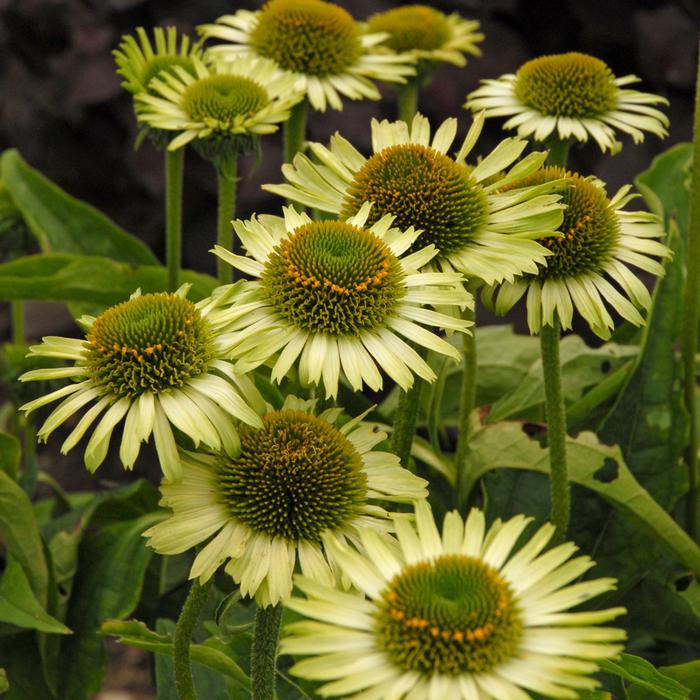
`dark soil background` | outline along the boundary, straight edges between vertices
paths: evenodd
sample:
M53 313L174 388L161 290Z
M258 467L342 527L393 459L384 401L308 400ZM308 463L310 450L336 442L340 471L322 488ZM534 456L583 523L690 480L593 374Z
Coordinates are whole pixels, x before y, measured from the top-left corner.
M138 26L174 25L192 35L196 26L238 9L260 7L263 1L233 2L209 0L0 0L0 149L17 148L27 161L72 194L96 206L163 256L163 157L147 142L136 152L132 146L137 132L130 96L121 89L111 53L123 35ZM457 11L466 17L479 19L486 37L481 58L471 59L465 70L445 65L437 71L432 86L421 95L421 109L435 126L450 115L459 117L462 137L471 119L461 106L467 93L477 87L480 79L515 71L524 61L542 54L579 50L604 59L618 76L633 73L642 78L640 88L669 98L670 136L664 142L651 135L640 147L625 138L622 154L604 157L593 143L573 150L569 166L584 173L595 173L614 190L648 166L654 156L675 143L690 140L700 6L696 0L482 0L455 0L429 3L446 12ZM215 270L214 258L207 252L214 242L216 223L215 177L211 166L189 151L186 164L184 216L184 266L211 273ZM344 112L311 113L308 138L325 142L338 129L362 151L369 151L369 118L395 118L394 94L389 87L380 103L345 101ZM256 168L252 159L241 164L237 215L245 219L254 212L280 213L280 200L260 189L261 183L281 181L281 135L264 139L262 165ZM111 672L100 700L141 700L154 697L144 656L131 650L114 651L113 646ZM79 448L67 458L58 456L59 435L41 452L42 461L67 489L109 488L113 480L133 479L114 464L106 464L94 479L82 468ZM76 335L77 329L67 311L59 305L33 304L28 305L28 335L33 341L46 334ZM359 19L403 2L339 1ZM479 148L484 153L504 136L498 119L489 120ZM157 480L158 470L150 467L146 450L134 474ZM0 305L0 340L7 336L8 317L6 305Z

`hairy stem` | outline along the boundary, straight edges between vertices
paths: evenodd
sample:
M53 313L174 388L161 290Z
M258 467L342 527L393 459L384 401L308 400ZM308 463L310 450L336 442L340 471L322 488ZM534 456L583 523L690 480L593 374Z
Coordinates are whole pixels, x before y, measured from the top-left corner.
M275 700L276 665L280 625L283 607L280 603L274 606L257 607L251 662L252 700Z
M200 585L199 581L195 579L192 584L178 619L173 640L173 654L176 688L179 700L198 700L194 687L190 662L190 645L193 631L207 596L211 580L204 585Z
M166 264L168 272L168 291L175 291L179 286L179 276L181 267L182 243L182 196L185 146L175 151L166 150L165 161L166 185Z
M217 244L228 250L233 251L233 230L231 222L235 215L236 203L237 171L237 160L234 156L227 164L225 168L217 168L218 198L217 221ZM232 265L217 257L217 274L219 283L223 285L232 283L234 277Z
M550 519L557 529L556 537L560 542L565 536L568 528L570 504L566 448L566 414L562 389L559 348L560 342L560 321L555 313L554 326L544 325L540 333L541 351L544 378L545 404L548 432L550 466L551 512Z

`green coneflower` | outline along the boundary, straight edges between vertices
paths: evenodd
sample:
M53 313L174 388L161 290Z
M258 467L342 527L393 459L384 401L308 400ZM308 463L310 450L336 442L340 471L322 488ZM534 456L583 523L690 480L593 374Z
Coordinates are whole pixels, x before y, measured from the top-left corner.
M180 132L169 144L169 150L177 150L191 141L212 160L224 160L251 149L256 136L276 132L279 123L288 118L290 108L302 98L302 94L294 87L294 81L279 71L273 62L262 59L242 58L235 61L207 66L200 59L192 57L193 72L177 67L150 82L150 92L136 95L139 106L138 119L153 128Z
M411 124L371 120L373 155L367 159L338 134L332 137L329 149L318 143L309 144L315 160L299 154L292 164L283 165L282 171L289 184L265 185L265 189L310 207L347 217L356 214L367 201L374 202L369 218L370 224L388 214L393 215L398 228L414 227L423 231L412 250L430 244L439 250L434 263L445 271L455 270L490 284L505 279L511 280L523 272L538 272L537 263L543 264L549 251L533 239L551 236L563 218L556 183L547 183L503 193L499 191L503 186L536 170L546 158L547 153L534 153L515 163L528 144L522 139L506 139L474 167L467 165L466 158L476 143L483 125L483 117L476 118L456 156L448 156L457 132L457 119L447 119L436 131L431 140L430 124L424 116L416 115Z
M74 447L104 411L86 446L84 457L87 468L93 472L105 459L113 430L124 418L124 428L119 458L126 469L132 468L138 456L141 444L153 434L161 467L167 479L175 481L180 477L180 464L171 424L190 437L197 446L200 442L234 455L240 447L235 424L238 420L258 427L262 421L250 405L260 408L264 403L250 379L238 375L224 359L217 331L216 311L228 302L235 289L195 304L185 298L189 285L183 285L176 293L134 294L129 300L108 309L98 317L83 316L78 322L87 330L85 340L46 336L41 344L30 348L31 356L73 360L73 366L32 370L21 376L20 381L71 379L71 384L22 406L27 413L59 399L64 399L52 412L38 431L38 439L46 441L53 431L87 404L95 403L83 416L60 448L64 454Z
M318 0L270 0L258 11L239 10L235 15L227 15L218 19L216 24L204 25L198 28L203 37L220 39L228 43L210 47L209 53L218 59L229 60L244 55L253 55L271 59L294 80L295 84L306 96L313 109L325 111L327 104L336 109L342 109L341 95L351 99L379 99L380 94L372 80L403 83L406 77L414 74L413 57L408 55L390 55L374 50L384 35L362 34L359 25L347 11L335 4Z
M363 529L390 530L389 514L377 502L406 502L427 497L426 482L401 467L396 456L373 448L387 437L372 426L361 422L361 416L336 427L342 409L328 409L316 416L313 402L288 396L282 408L264 414L261 428L241 427L241 448L239 456L184 453L182 483L162 485L162 504L172 509L172 516L144 533L150 546L161 554L177 554L210 539L195 558L189 577L207 581L225 561L225 570L239 584L242 595L254 596L261 606L274 605L292 594L292 577L297 561L302 572L311 580L335 586L338 566L322 545L322 533L331 532L338 538L356 541Z
M235 267L255 277L228 311L230 322L222 339L229 342L229 352L242 372L274 359L272 379L280 382L299 357L300 379L307 384L323 383L327 397L336 396L341 369L356 392L365 384L378 391L383 384L380 368L405 389L413 384L415 374L431 382L436 376L430 367L404 339L456 359L460 358L454 347L423 326L463 331L472 324L426 308L433 305L456 309L473 305L472 296L462 288L461 274L418 271L436 255L434 246L423 247L409 255L404 255L418 237L418 231L392 228L393 217L385 216L369 227L370 204L365 204L355 216L343 221L314 221L290 207L284 210L284 217L262 216L233 224L251 259L217 248L214 252Z
M348 700L445 700L528 700L531 692L554 698L578 698L578 692L596 688L597 662L620 653L625 634L621 629L598 626L625 613L624 608L569 613L570 608L615 588L614 578L572 583L594 564L587 556L570 559L577 548L570 542L541 553L555 531L550 524L543 526L516 553L512 551L530 519L519 515L504 523L497 521L487 532L483 512L473 509L464 522L456 510L446 516L441 537L426 502L416 504L416 526L405 519L395 519L398 543L387 535L366 530L360 534L364 556L328 534L323 540L342 571L366 597L343 592L300 575L295 582L306 597L289 599L285 605L309 619L287 625L281 644L282 653L312 657L293 665L290 673L310 680L327 682L316 691L323 697L342 697Z
M389 36L381 43L397 53L412 53L419 61L436 62L446 62L459 66L465 66L467 62L464 54L480 56L481 52L477 45L485 36L479 32L479 21L467 20L456 13L446 15L433 7L413 3L372 15L367 22L367 33L385 33Z
M521 136L531 136L540 142L553 134L562 140L573 139L584 143L591 136L603 151L617 151L622 145L615 139L615 129L631 135L636 143L643 141L645 130L664 138L667 134L668 118L652 105L669 103L661 96L624 88L640 79L632 75L617 78L603 61L583 53L570 53L543 56L527 62L514 74L507 74L496 80L484 80L481 87L469 94L465 107L476 113L484 110L487 117L510 116L504 125L505 130L515 128Z
M653 258L667 259L672 252L657 240L665 235L659 217L647 212L621 210L635 195L629 194L630 186L623 187L609 200L601 181L565 171L557 167L547 167L528 177L526 184L536 184L549 180L567 178L569 186L564 192L563 202L567 205L560 230L563 236L542 241L552 254L536 274L526 274L512 282L502 284L496 296L495 308L498 313L506 313L526 292L528 325L532 333L539 332L543 324L551 326L556 312L563 328L571 328L574 310L578 311L596 335L608 339L615 323L606 308L606 302L625 319L636 325L642 325L644 321L637 308L648 309L651 303L649 292L627 265L631 265L657 276L664 275L663 264ZM494 289L486 292L487 302Z

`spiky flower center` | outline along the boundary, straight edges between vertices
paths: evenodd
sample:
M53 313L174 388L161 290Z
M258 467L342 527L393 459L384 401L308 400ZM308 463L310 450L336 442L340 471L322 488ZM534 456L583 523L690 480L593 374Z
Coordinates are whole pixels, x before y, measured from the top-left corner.
M486 220L488 210L485 193L479 184L469 173L468 169L437 150L416 144L402 144L385 148L369 158L356 175L346 194L340 216L347 217L357 212L365 201L375 202L370 215L370 224L387 214L395 215L394 225L401 229L412 227L424 230L412 247L412 252L433 243L443 256L464 248Z
M193 62L189 57L181 55L154 55L146 64L140 77L140 81L146 91L150 94L155 94L149 87L150 83L153 78L160 77L163 72L175 74L174 68L178 67L182 68L194 77L196 73Z
M528 61L516 72L515 95L524 103L547 115L581 118L598 116L616 108L618 91L613 73L603 61L583 53L571 52L570 53L544 56Z
M566 205L563 215L563 221L559 229L563 236L539 239L539 243L548 247L554 255L547 257L547 265L540 267L539 278L552 278L573 277L583 274L600 272L611 258L620 236L619 222L603 188L575 173L568 172L558 167L550 166L539 170L523 180L514 183L509 187L533 186L565 177L569 186L561 190L562 198L561 203Z
M361 229L340 221L317 221L299 227L275 247L266 264L261 279L273 307L286 319L301 329L333 335L356 335L383 325L405 292L403 281L404 274L399 261L384 242L369 230Z
M132 397L148 391L157 393L182 386L187 380L204 372L211 354L211 334L208 324L191 302L175 294L157 293L137 297L108 309L94 321L88 334L87 367L93 381L118 397Z
M241 455L235 460L221 457L217 464L222 502L233 516L256 532L293 541L305 540L317 542L325 529L337 529L360 514L367 495L367 480L360 455L350 441L326 420L300 410L282 410L264 415L262 430L244 426L240 427Z
M182 100L183 109L191 119L224 130L233 125L242 117L255 114L269 103L269 98L265 89L253 80L238 75L213 75L198 80L190 85L184 92Z
M359 59L363 51L358 26L350 14L335 4L318 0L269 0L259 12L256 25L250 36L250 44L257 54L274 59L283 69L320 77L342 73Z
M407 52L413 50L422 50L429 51L441 48L450 39L451 31L445 15L432 7L416 4L396 8L371 16L368 22L368 31L372 33L386 32L390 35L383 43L396 52Z
M426 675L441 674L450 675L487 673L514 655L521 637L523 624L510 587L495 569L476 558L460 555L443 555L431 561L423 561L407 567L390 581L379 602L376 617L376 632L379 646L395 664L406 671L414 671Z

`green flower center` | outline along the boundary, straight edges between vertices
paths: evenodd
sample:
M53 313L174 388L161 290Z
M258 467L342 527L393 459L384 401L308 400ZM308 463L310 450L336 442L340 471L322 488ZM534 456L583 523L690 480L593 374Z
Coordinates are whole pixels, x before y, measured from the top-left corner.
M182 386L186 380L205 372L210 354L210 331L208 325L191 302L174 294L160 293L140 296L110 308L95 320L88 334L87 365L94 381L118 397L132 397L147 391L155 393Z
M469 243L473 235L485 222L488 211L486 197L481 186L469 173L469 169L436 150L418 144L405 144L388 147L370 157L356 175L346 194L340 216L346 218L356 213L365 201L375 202L370 214L370 225L386 214L394 214L394 225L404 230L412 226L423 231L411 248L412 252L433 243L444 256L461 249Z
M404 273L398 260L383 241L370 231L337 221L317 221L299 227L275 247L266 264L261 279L273 307L286 319L298 327L313 332L321 332L333 335L356 335L383 325L404 293L403 279Z
M475 558L459 555L443 555L432 561L424 561L407 567L392 579L379 602L376 617L376 632L379 646L395 664L406 671L415 671L426 675L441 674L450 675L486 673L515 655L521 637L523 625L510 587L495 569Z
M155 55L146 64L140 77L140 81L146 91L151 95L156 94L148 88L152 79L160 76L163 71L167 71L174 74L174 68L181 67L195 78L196 74L192 60L188 57L180 55Z
M618 89L615 83L615 76L607 65L601 60L581 53L573 52L564 54L545 56L528 61L516 72L515 93L519 100L546 115L574 117L578 118L595 117L614 109L617 104Z
M182 108L192 120L215 126L221 130L225 130L243 117L254 114L270 103L266 90L253 80L241 76L229 75L214 75L198 80L189 86L183 94Z
M383 43L396 52L407 52L413 50L422 50L429 51L442 48L451 36L451 31L445 15L432 7L415 4L401 7L373 15L368 22L368 32L373 33L387 32L390 36Z
M232 515L255 531L292 541L304 540L319 541L320 534L327 529L337 529L360 514L367 497L367 480L360 455L350 441L332 425L322 418L298 410L282 410L264 415L262 430L244 426L240 427L241 454L235 461L222 456L217 463L222 501Z
M274 60L285 70L321 77L342 73L359 59L363 52L358 26L350 14L337 5L319 0L269 0L259 12L257 23L250 37L250 44L256 53Z
M615 214L603 189L577 174L568 172L558 167L549 166L538 171L527 178L512 184L509 188L536 185L566 177L570 186L563 189L561 203L566 205L560 230L564 236L538 239L539 243L547 247L554 255L547 257L547 266L540 268L539 278L573 277L582 274L600 272L611 258L620 236L619 225Z

